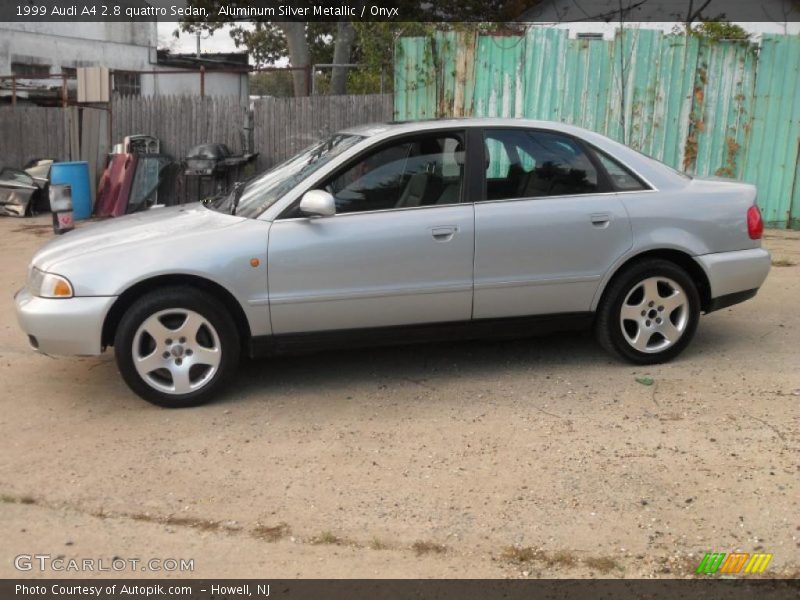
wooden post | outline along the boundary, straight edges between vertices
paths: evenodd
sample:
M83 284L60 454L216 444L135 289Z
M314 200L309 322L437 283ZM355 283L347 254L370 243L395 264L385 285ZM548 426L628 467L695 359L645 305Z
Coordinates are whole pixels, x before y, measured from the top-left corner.
M16 75L12 75L12 107L16 107L17 99L17 84Z
M205 96L205 67L201 65L200 70L200 96L203 97Z
M66 108L68 105L67 75L62 72L62 107Z

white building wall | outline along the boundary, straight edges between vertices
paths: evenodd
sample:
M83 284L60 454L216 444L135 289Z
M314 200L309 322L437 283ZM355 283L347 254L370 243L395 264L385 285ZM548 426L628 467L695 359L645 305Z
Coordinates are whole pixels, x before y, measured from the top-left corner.
M11 75L11 62L21 62L51 65L50 74L59 74L62 67L105 66L113 69L146 70L155 68L150 62L156 59L156 23L134 23L116 22L112 23L80 22L70 23L68 27L62 23L20 23L0 22L0 75Z
M0 22L0 75L12 75L11 63L17 62L49 65L51 75L61 74L61 67L79 67L102 66L118 70L142 71L175 70L174 68L156 65L157 22L75 22L68 25L61 23L20 23ZM186 74L140 75L142 95L200 95L200 75L195 71L186 70ZM209 96L237 96L245 106L249 100L249 77L245 74L205 72L205 94ZM36 80L42 84L58 85L58 81Z
M201 88L200 81L200 74L196 71L188 71L184 74L141 75L141 95L200 95ZM247 73L222 73L211 71L206 71L205 76L204 92L206 96L237 96L243 105L247 105L249 98L249 79Z

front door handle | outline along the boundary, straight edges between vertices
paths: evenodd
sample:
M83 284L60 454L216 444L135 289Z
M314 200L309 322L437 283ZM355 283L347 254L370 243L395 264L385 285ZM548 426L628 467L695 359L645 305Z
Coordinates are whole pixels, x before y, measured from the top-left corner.
M604 228L608 226L612 216L608 213L593 213L590 217L591 224L599 228Z
M448 241L453 238L458 229L456 226L439 226L431 228L431 233L433 237L436 241L444 242Z

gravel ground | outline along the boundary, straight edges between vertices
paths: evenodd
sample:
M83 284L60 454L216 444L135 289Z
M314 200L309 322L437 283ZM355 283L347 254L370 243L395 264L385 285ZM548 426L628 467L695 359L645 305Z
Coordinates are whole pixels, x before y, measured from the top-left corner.
M16 576L14 556L37 553L70 558L194 558L194 577L688 577L705 551L773 552L767 576L797 576L800 568L800 409L800 317L800 233L770 231L765 240L777 264L756 300L704 317L693 345L674 363L640 369L611 360L586 334L499 343L462 343L321 354L313 358L283 358L245 364L233 389L214 405L181 411L159 410L131 394L120 379L112 356L54 359L33 353L15 322L11 296L24 282L26 264L37 247L51 236L47 217L24 220L0 218L0 288L0 435L3 441L0 459L0 577ZM120 575L162 576L139 570ZM85 574L48 572L52 576Z

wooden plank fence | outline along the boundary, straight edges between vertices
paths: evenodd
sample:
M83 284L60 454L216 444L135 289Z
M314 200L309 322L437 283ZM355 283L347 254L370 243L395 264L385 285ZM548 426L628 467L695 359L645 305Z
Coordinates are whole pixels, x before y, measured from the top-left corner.
M75 112L69 109L30 107L2 107L0 111L0 165L17 168L21 168L30 160L36 158L57 158L62 161L72 159L70 147L70 119L75 118Z
M124 136L143 132L161 139L162 151L180 160L193 145L209 142L225 143L236 154L244 151L244 131L248 110L240 106L236 98L218 97L163 96L159 97L133 97L115 98L113 106L113 130L115 143L121 141ZM392 120L392 95L369 95L365 96L322 96L291 98L266 98L253 101L251 125L253 129L254 150L259 153L258 168L264 169L284 160L325 135L344 128L367 123Z
M90 160L95 186L102 172L109 146L107 125L110 116L113 144L120 143L125 136L136 134L152 135L160 139L162 153L170 155L180 162L191 147L203 143L224 143L236 154L245 152L249 128L255 151L259 153L256 165L245 170L242 177L266 169L284 160L325 135L347 127L391 120L393 112L392 95L370 95L366 96L321 96L294 98L270 98L254 100L251 108L241 106L237 97L160 96L140 97L136 96L114 97L109 111L85 108L0 107L0 165L21 168L31 158L54 158L58 160ZM188 193L180 165L176 163L169 171L168 193L181 201L198 196L199 192Z
M254 131L256 151L260 152L258 163L259 168L266 168L284 160L326 135L348 127L371 123L392 121L393 107L391 95L372 95L352 96L317 96L294 98L272 98L260 99L254 103Z
M230 97L152 96L146 97L126 96L114 98L112 105L112 130L114 143L122 142L125 136L136 134L153 135L161 140L161 153L169 154L180 160L193 145L210 142L224 143L235 153L242 151L240 138L247 109L239 105L238 98Z

